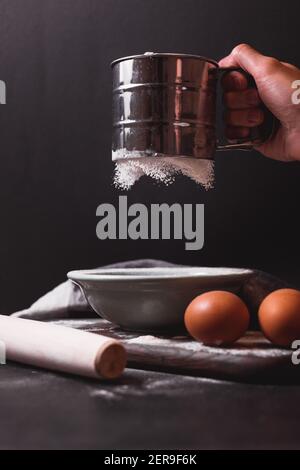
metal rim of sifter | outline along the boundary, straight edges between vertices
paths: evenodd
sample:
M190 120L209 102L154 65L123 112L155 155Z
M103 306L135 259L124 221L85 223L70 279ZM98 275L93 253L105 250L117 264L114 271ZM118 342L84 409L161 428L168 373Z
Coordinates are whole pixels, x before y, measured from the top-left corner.
M142 54L127 56L119 58L111 62L111 67L112 67L118 63L123 61L142 58L140 59L142 59L154 57L171 57L186 58L190 58L199 59L204 61L209 62L217 67L218 67L218 62L212 59L208 58L204 56L194 54L178 53L168 53L148 52L144 52L146 53Z

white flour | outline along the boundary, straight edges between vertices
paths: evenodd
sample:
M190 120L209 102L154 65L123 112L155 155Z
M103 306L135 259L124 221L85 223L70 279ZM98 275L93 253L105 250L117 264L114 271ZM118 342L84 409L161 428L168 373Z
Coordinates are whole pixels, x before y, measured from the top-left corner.
M225 356L236 356L259 357L263 357L267 358L274 357L284 357L291 354L291 351L279 348L273 345L259 332L248 331L246 334L230 347L219 347L207 346L202 343L198 342L186 337L181 338L179 337L170 338L170 339L161 338L149 335L141 336L127 340L127 344L141 344L147 346L158 346L162 347L184 349L192 353L203 352L209 353L213 356L217 354Z
M181 157L174 157L157 154L150 156L146 153L135 152L125 153L121 150L113 152L113 160L117 160L115 165L114 182L115 187L124 190L130 189L142 176L146 176L150 177L158 182L168 185L172 184L175 180L176 175L183 175L188 177L207 190L212 188L214 184L214 165L212 160Z

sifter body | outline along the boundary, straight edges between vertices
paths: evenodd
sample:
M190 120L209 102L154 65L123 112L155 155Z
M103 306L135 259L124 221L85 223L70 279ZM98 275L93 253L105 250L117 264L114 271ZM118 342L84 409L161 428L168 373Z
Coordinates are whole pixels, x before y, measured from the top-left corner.
M127 57L112 62L113 84L113 139L112 144L113 160L146 156L170 156L191 157L199 159L213 159L216 148L216 86L218 65L215 61L198 56L185 54L147 53L143 55Z

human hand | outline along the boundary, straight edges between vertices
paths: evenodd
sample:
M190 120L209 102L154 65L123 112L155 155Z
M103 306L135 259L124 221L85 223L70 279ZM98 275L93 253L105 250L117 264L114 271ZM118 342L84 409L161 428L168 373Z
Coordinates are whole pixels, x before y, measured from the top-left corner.
M300 93L297 92L298 99L293 102L292 97L296 90L292 86L295 81L300 80L300 69L290 64L285 63L271 57L264 56L247 44L241 44L234 48L230 55L222 59L218 64L222 67L240 67L253 76L257 86L257 90L248 88L247 78L241 72L231 72L224 76L223 80L224 98L225 105L227 109L225 118L227 138L231 140L244 138L250 135L250 128L260 125L264 119L264 114L260 107L262 101L278 120L280 124L274 134L265 142L254 147L264 155L277 160L287 161L300 160Z

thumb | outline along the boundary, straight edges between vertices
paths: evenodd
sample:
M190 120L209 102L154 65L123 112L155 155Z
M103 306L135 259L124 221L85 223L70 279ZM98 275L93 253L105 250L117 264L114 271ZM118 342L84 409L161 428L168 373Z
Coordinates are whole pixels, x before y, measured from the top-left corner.
M277 62L277 60L266 56L260 53L249 45L247 44L241 44L236 46L228 56L222 59L218 64L222 67L240 67L247 72L252 75L256 80L261 74L266 72L266 68L273 62Z

